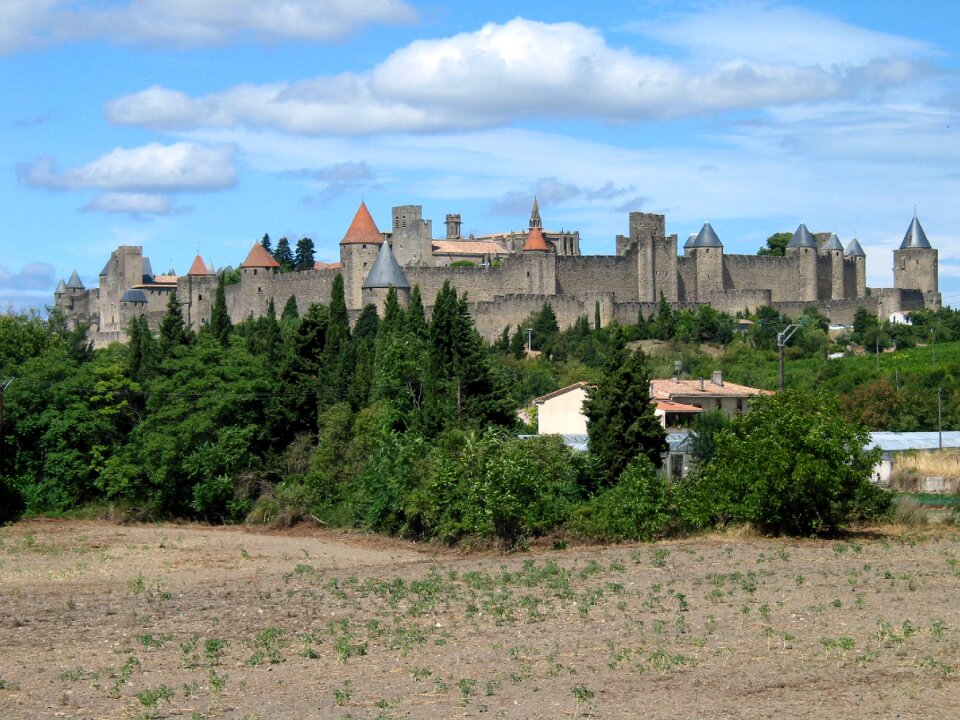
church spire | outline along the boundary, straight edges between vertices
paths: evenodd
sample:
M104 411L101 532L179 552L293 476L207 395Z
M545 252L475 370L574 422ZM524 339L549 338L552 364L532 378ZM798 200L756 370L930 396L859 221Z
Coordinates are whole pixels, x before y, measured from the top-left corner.
M542 228L542 224L539 209L538 202L536 196L534 198L529 227L530 229L535 228Z

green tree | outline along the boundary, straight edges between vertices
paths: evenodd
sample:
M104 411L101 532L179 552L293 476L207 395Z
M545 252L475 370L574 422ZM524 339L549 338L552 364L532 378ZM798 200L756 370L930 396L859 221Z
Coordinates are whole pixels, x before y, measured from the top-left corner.
M426 339L429 335L429 331L427 326L421 292L419 285L415 285L411 293L410 303L406 313L407 326L410 332L419 338Z
M280 264L282 272L290 272L294 267L294 256L291 250L289 240L285 237L281 237L277 243L276 250L274 254L274 259Z
M598 458L604 468L607 484L613 484L634 457L645 454L655 468L662 466L662 455L667 449L664 430L655 416L655 409L650 400L650 380L642 351L629 352L619 331L604 367L604 372L599 382L588 390L583 409L587 419L590 452Z
M229 342L229 338L233 331L233 327L226 306L224 283L222 273L217 287L211 313L210 321L208 325L210 334L222 345L226 347Z
M294 259L294 269L300 271L313 269L315 261L314 256L315 248L314 243L310 237L304 237L297 241Z
M785 251L787 244L792 240L792 233L786 232L775 233L769 236L766 241L766 245L758 250L757 254L763 256L785 256Z
M159 334L159 349L162 356L167 356L176 348L182 345L188 345L192 340L192 332L185 325L183 316L182 307L177 297L177 292L172 292L169 298L166 312L161 322Z
M265 233L262 238L260 242L261 245L267 252L272 254L272 244L271 239L268 233Z
M879 449L867 450L869 435L865 428L842 419L835 397L823 391L790 391L755 399L752 412L736 419L729 430L720 433L716 439L716 450L711 461L697 473L691 488L694 523L702 526L738 522L749 522L765 532L799 535L828 534L836 531L859 515L882 510L889 504L889 496L870 484L872 469L879 460Z

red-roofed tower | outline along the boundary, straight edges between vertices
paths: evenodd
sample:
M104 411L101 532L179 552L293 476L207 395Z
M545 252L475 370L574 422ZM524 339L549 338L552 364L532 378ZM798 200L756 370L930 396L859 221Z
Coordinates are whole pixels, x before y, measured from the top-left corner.
M377 256L384 239L365 203L361 202L355 215L340 244L340 254L346 300L348 307L358 309L362 307L362 287L365 279Z

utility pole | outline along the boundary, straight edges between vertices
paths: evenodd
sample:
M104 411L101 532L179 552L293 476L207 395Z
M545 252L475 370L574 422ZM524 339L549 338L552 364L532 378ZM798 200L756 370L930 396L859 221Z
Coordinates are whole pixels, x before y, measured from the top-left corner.
M0 438L2 438L3 434L4 399L4 395L6 390L13 381L13 378L8 378L0 382Z
M777 333L777 341L779 361L779 389L782 393L785 389L784 374L784 348L786 344L800 326L799 324L792 324Z
M942 388L938 387L937 391L938 409L938 441L939 449L942 450L943 448L942 429L942 405L941 398Z
M528 354L532 353L532 328L527 328L526 330L528 337L528 347L527 345Z

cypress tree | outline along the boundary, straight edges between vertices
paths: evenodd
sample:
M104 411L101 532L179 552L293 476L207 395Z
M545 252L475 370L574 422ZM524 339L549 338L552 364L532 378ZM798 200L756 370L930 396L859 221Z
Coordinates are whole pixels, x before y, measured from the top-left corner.
M396 288L391 286L388 291L384 307L384 316L380 324L380 333L386 335L393 334L403 329L404 321L404 313L399 303Z
M160 326L159 339L159 347L161 355L165 357L170 355L176 347L189 344L191 339L191 334L184 322L182 308L177 296L176 292L172 292L168 300L167 309Z
M225 347L229 342L229 338L233 330L232 324L226 306L223 276L221 273L219 280L211 312L211 316L209 324L210 333L219 343Z
M422 298L421 291L419 285L415 285L411 293L411 300L406 314L407 324L407 329L415 336L422 339L427 339L429 335Z
M645 454L657 469L662 465L662 453L666 451L665 432L655 415L654 405L650 402L648 374L643 353L639 350L631 353L626 347L622 332L617 328L612 339L612 345L605 363L602 377L596 385L588 390L583 409L588 421L589 449L602 463L607 482L613 485L634 456Z

